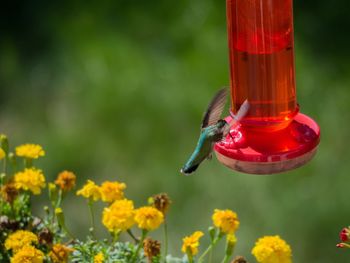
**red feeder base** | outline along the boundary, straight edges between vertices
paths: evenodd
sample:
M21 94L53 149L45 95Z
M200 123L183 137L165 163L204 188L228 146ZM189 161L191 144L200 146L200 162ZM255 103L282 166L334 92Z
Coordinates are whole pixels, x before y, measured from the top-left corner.
M256 130L240 125L232 128L229 134L224 141L217 143L214 148L219 161L231 169L242 172L252 174L270 174L284 172L301 166L308 162L315 155L320 138L320 129L316 122L304 114L298 113L287 127L276 131ZM225 121L230 121L232 117L227 117Z

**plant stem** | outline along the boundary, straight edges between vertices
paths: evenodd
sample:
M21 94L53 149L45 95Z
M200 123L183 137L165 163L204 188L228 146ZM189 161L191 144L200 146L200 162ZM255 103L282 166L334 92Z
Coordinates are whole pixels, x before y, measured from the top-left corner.
M90 198L88 202L89 211L90 215L91 223L91 233L94 239L95 237L95 221L93 207L93 200Z
M130 236L135 242L135 243L139 243L141 241L139 239L135 237L135 236L129 228L127 231L127 232Z
M62 227L63 229L66 233L71 239L75 240L75 238L72 234L68 229L66 226L67 225L63 225Z
M211 250L215 247L218 242L223 236L222 232L221 234L220 232L219 234L212 242L209 246L200 257L199 256L198 263L204 262L203 261L204 259L209 252L211 252Z
M227 253L222 261L222 263L226 263L229 262L230 256L228 256Z
M116 231L114 232L113 233L113 244L114 244L118 241L120 233L120 231Z
M193 257L191 251L187 251L186 255L187 254L188 261L189 263L193 263Z
M135 263L138 257L138 255L142 246L143 246L143 242L147 235L147 230L143 229L142 232L141 240L140 241L137 246L135 253L131 262L134 263Z
M25 158L24 161L25 168L31 168L33 165L33 160L30 158Z
M63 191L62 193L62 189L59 189L58 194L57 202L54 208L60 207L61 206Z
M166 257L168 253L168 237L167 222L165 217L164 224L164 240L165 238L164 245L164 262L166 263Z

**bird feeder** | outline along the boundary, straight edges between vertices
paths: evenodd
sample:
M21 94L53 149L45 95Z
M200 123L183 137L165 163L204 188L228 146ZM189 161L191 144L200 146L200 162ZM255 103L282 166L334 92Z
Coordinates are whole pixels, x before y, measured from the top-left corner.
M308 162L315 155L320 137L320 129L316 122L309 117L299 112L299 106L296 99L294 52L293 11L293 0L227 0L227 18L230 72L231 106L230 114L225 121L229 121L233 118L246 98L250 104L248 114L236 125L232 127L229 135L214 147L219 161L230 168L242 172L254 174L268 174L277 173L297 168Z

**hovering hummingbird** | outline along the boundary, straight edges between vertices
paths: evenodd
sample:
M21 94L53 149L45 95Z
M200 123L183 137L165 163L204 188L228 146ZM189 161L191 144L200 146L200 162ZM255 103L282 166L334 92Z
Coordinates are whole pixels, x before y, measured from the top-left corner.
M247 100L242 104L239 110L233 119L228 123L223 119L220 118L225 105L226 103L227 89L225 88L218 91L211 101L204 115L201 126L201 130L199 139L196 147L194 151L189 159L180 171L182 174L188 175L195 171L201 163L206 159L212 159L212 154L213 148L215 143L222 140L229 133L230 129L235 123L240 121L247 113L249 109L249 104Z

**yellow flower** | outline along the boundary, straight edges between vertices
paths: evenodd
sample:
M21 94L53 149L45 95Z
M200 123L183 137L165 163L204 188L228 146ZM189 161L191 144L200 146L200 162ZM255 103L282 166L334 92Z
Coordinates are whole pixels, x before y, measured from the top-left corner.
M17 189L30 190L33 194L37 195L41 193L41 189L45 187L45 178L41 170L32 168L26 168L24 171L16 173L14 176L14 182Z
M86 198L90 198L94 200L95 201L99 200L101 197L100 187L97 186L93 181L89 180L87 180L87 182L83 187L83 188L76 192L78 193L75 194L80 195L81 195Z
M11 259L11 263L42 263L44 259L44 253L41 251L32 246L25 246L16 253L14 255Z
M153 230L157 228L162 224L164 220L164 216L163 215L160 211L153 207L147 206L140 208L136 210L135 216L135 220L138 225L139 228L146 230Z
M124 194L123 191L126 187L127 186L123 183L120 183L116 181L114 182L107 181L103 183L102 184L100 188L101 193L101 197L102 201L107 202L113 202L124 198Z
M199 231L195 231L191 236L187 236L184 238L183 239L182 252L185 253L189 252L192 256L197 254L198 252L199 243L199 239L204 235L203 232Z
M23 157L32 159L36 159L42 156L45 156L45 152L40 145L32 144L26 144L16 147L16 155L20 157Z
M67 263L68 261L69 254L74 251L73 249L68 247L61 244L55 244L49 253L49 257L50 257L53 263Z
M8 250L12 249L13 252L16 252L24 247L29 246L33 244L37 244L38 242L38 238L34 233L27 231L23 230L19 230L9 235L5 241L5 246L6 250Z
M214 213L212 217L213 222L214 226L218 227L219 228L221 232L228 234L234 233L238 228L240 223L239 221L236 213L230 210L221 210L215 209Z
M291 256L291 249L289 245L282 239L278 236L266 236L261 238L256 242L255 246L252 250L252 254L255 256L256 260L260 263L292 263Z
M0 160L4 158L6 155L5 151L1 148L0 149Z
M76 177L74 173L68 171L64 171L60 173L55 181L55 184L59 186L63 191L68 191L75 187L76 179Z
M100 252L94 256L94 263L103 263L105 258L104 259L104 254L101 252Z
M110 207L106 208L104 208L102 222L107 229L111 232L121 231L125 231L132 227L135 223L134 218L135 213L134 208L133 202L130 200L123 199L125 200L118 200L113 203Z

